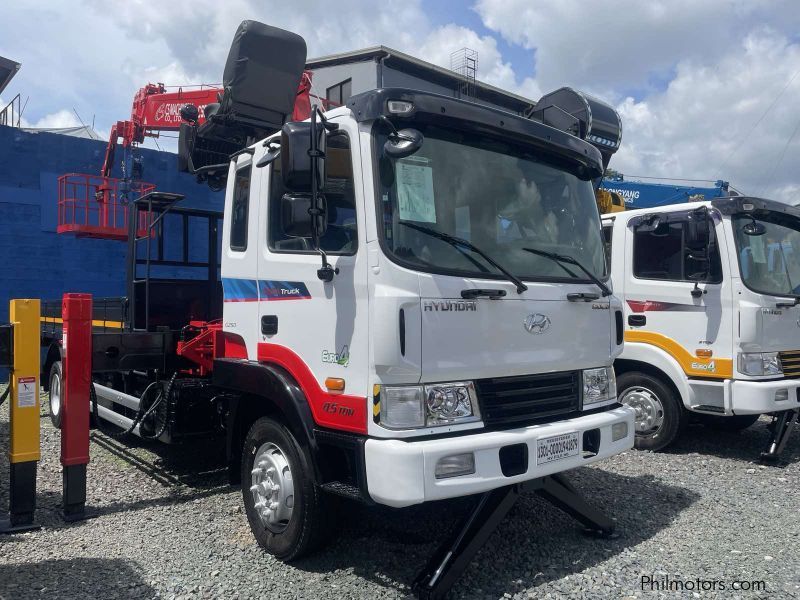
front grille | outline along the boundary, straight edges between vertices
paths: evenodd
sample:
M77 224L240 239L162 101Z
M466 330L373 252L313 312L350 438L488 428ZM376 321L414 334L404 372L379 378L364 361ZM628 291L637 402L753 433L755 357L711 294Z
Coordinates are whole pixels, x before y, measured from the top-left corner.
M475 381L477 393L481 408L483 421L487 427L500 427L523 426L580 410L580 376L578 371L567 372L482 379Z
M793 378L800 377L800 350L788 351L779 352L779 356L781 363L784 375L787 378Z

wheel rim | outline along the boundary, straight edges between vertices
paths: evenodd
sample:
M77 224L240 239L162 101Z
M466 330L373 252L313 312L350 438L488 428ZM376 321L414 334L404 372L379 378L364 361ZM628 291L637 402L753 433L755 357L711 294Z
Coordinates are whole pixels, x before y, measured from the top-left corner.
M60 378L56 372L51 377L50 381L49 392L50 411L52 415L57 416L60 414L61 395L61 385Z
M287 457L275 443L269 442L260 446L256 453L251 474L251 485L250 489L255 505L255 509L264 526L275 533L280 533L287 527L291 518L294 506L294 490L292 474Z
M632 407L635 411L635 430L637 434L644 435L650 434L658 431L664 423L664 408L662 403L658 396L652 390L638 386L626 389L621 396L621 403Z

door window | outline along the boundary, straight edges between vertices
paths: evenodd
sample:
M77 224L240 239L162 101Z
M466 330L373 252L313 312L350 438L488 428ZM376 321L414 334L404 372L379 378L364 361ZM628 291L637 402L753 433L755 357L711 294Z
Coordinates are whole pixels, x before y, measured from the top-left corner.
M230 234L230 249L236 251L246 251L247 247L248 220L249 204L249 197L251 170L251 164L246 167L237 170L234 185L231 215Z
M320 248L329 254L355 255L357 247L357 225L350 142L347 134L339 133L328 136L326 154L326 179L324 195L327 203L327 228L325 233L320 239ZM268 213L268 241L270 250L278 252L315 253L312 238L290 236L282 229L281 208L281 198L288 191L283 185L280 160L273 162L270 180L270 203Z
M694 258L686 244L688 221L661 223L654 230L638 230L634 231L633 262L634 274L636 278L677 281L696 281L710 283L720 283L722 279L720 254L713 226L710 224L711 241L710 246L710 261ZM705 273L703 277L697 277Z
M603 241L606 259L607 268L607 272L611 273L611 262L612 246L613 224L611 225L603 225Z

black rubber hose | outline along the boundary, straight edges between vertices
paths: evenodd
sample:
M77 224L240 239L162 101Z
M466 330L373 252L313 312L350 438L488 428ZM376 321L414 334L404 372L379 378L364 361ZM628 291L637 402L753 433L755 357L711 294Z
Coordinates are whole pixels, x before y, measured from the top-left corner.
M140 430L141 437L149 439L158 439L166 430L172 417L173 407L173 403L170 398L173 385L177 375L177 371L173 373L173 374L168 383L166 388L155 404L159 403L163 400L167 402L167 408L163 422L157 432L152 435L147 435Z
M140 399L139 409L135 419L127 429L120 431L110 431L104 428L102 424L102 420L99 416L97 407L98 405L94 382L90 386L90 399L93 413L97 426L103 434L113 438L121 438L131 434L136 427L159 405L164 396L160 395L147 410L143 409L145 399L147 395L153 387L160 384L159 380L149 384L142 395Z

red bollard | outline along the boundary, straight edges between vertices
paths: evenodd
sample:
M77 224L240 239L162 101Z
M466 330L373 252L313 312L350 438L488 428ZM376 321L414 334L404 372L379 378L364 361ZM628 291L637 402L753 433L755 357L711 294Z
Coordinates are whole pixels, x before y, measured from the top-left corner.
M86 483L86 466L89 461L89 432L92 336L92 299L91 294L65 293L62 302L63 336L62 340L63 358L61 445L61 463L63 467L63 515L66 522L85 519Z

